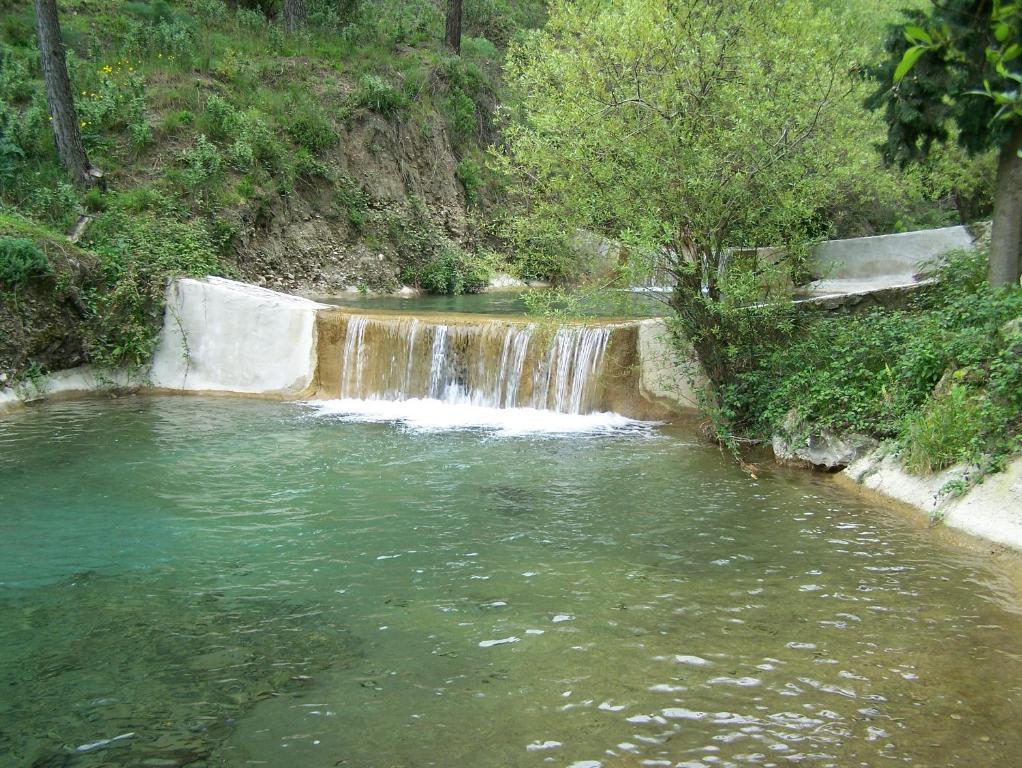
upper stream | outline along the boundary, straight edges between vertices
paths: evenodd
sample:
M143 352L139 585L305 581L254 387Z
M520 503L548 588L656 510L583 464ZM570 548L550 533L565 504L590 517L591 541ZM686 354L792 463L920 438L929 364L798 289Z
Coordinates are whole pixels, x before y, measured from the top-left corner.
M439 768L696 766L1009 766L1022 754L1022 622L1011 580L984 556L949 544L898 514L837 487L829 477L767 466L753 479L681 428L656 427L606 415L500 409L504 423L440 418L383 422L304 404L218 398L128 397L115 400L46 404L0 420L0 766L276 766L284 768L435 766ZM531 418L533 430L512 429Z

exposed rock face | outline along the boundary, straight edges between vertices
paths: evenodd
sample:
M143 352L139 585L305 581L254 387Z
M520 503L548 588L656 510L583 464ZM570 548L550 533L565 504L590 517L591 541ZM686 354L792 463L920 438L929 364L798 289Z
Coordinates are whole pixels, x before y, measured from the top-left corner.
M856 433L839 434L829 429L823 429L814 433L805 433L795 411L787 413L781 432L772 437L772 446L777 462L796 464L827 470L836 470L846 467L878 447L878 441L868 436Z
M800 444L789 443L779 435L773 435L772 444L776 459L785 463L800 463L827 470L836 470L847 466L878 446L877 441L867 436L854 433L840 435L827 429L809 436Z
M47 253L52 271L51 275L32 278L28 285L0 296L0 386L8 385L33 363L41 369L51 370L79 366L87 361L86 334L90 315L81 298L82 293L98 280L96 261L87 253L69 244L52 247L47 243ZM0 230L0 235L9 234Z
M362 116L341 136L340 144L321 158L337 182L302 183L294 193L275 201L258 204L243 212L236 258L240 274L245 280L278 290L325 294L358 285L386 293L399 287L400 266L411 258L419 257L423 233L463 242L469 234L466 197L457 176L458 163L443 120L437 115L428 116L425 123L392 121L371 114Z

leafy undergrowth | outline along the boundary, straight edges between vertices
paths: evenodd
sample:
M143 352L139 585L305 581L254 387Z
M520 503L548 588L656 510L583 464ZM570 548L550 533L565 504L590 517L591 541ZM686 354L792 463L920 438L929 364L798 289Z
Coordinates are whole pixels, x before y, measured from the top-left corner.
M783 332L748 334L730 350L732 359L744 361L722 394L722 408L734 418L739 431L763 438L783 429L786 417L793 411L797 422L816 429L859 432L897 441L907 466L915 472L932 472L959 462L977 463L984 471L1000 469L1008 457L1022 450L1022 297L1020 287L992 290L985 280L986 254L957 254L939 273L939 287L919 297L905 310L838 316L802 312Z

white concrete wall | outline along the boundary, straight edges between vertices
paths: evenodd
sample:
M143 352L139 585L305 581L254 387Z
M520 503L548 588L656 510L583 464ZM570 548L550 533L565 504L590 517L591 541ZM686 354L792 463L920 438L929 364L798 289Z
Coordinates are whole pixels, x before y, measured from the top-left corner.
M844 470L844 475L859 484L883 495L910 505L945 523L948 527L1022 551L1022 457L1016 459L1002 472L988 476L960 497L950 497L940 493L946 483L963 478L970 468L959 466L932 475L918 476L907 473L895 455L878 452L862 458Z
M316 312L325 306L312 301L221 278L210 277L202 280L182 279L172 282L168 288L164 324L150 373L153 387L166 390L229 392L286 397L299 396L313 385L316 372Z
M665 319L656 318L640 321L638 332L639 389L642 396L654 401L662 402L677 410L686 411L699 409L701 392L708 392L708 382L693 352L686 355L676 349Z
M893 275L910 277L935 259L953 250L973 248L973 238L964 226L944 228L852 239L826 241L813 250L809 265L814 277L825 279L851 279L866 280Z
M89 366L83 366L78 368L61 371L23 382L16 387L0 389L0 415L19 409L26 404L42 400L70 398L101 392L112 392L136 389L142 382L137 374L126 371L97 370Z

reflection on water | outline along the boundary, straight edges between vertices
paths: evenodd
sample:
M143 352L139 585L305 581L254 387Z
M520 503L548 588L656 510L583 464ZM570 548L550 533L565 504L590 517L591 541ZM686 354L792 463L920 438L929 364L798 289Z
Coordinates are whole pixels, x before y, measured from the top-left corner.
M127 398L119 401L47 405L0 424L0 766L486 766L1011 765L1022 752L1022 626L1007 579L972 553L960 551L812 475L778 470L753 481L681 433L629 428L581 436L503 435L471 424L452 432L337 420L300 405L225 400Z
M353 292L331 297L315 297L319 302L351 308L359 312L376 311L388 311L411 312L418 316L434 314L466 313L505 316L521 316L529 313L529 306L525 298L527 292L515 291L503 291L474 294L406 296L371 296ZM663 295L628 291L606 291L580 307L572 307L573 311L599 317L652 317L663 316L666 311Z

